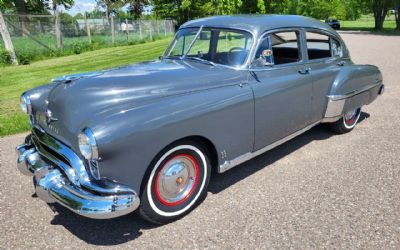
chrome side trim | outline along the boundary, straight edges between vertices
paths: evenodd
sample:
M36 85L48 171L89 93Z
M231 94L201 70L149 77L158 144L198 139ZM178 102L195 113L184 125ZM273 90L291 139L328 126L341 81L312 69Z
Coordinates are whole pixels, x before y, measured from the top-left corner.
M329 98L328 101L327 107L325 113L325 118L331 118L339 116L343 115L342 114L345 103L346 100L344 99L337 100L333 100L328 97Z
M343 95L328 95L329 100L336 101L341 100L352 97L359 94L369 90L380 85L382 83L381 81L377 81L377 82L366 86L358 90L355 90L347 93Z
M382 81L377 81L376 83L370 84L358 90L355 90L342 95L329 95L327 96L328 100L327 107L325 112L324 119L320 122L334 122L340 119L343 114L343 111L346 100L347 99L367 91L378 86L382 84Z
M254 152L249 152L234 159L229 161L225 161L222 165L219 166L218 171L219 173L223 173L234 167L239 165L266 152L288 141L309 130L321 122L318 121L288 136L269 145L265 147Z

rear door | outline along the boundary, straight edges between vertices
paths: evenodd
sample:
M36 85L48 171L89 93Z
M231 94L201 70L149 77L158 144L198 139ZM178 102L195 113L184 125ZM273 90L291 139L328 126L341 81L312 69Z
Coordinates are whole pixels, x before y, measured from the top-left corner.
M327 103L327 97L338 73L342 67L350 62L349 59L344 59L342 56L343 54L341 42L328 33L317 29L307 29L304 36L306 55L308 60L308 64L313 81L312 116L312 123L320 120L324 117Z

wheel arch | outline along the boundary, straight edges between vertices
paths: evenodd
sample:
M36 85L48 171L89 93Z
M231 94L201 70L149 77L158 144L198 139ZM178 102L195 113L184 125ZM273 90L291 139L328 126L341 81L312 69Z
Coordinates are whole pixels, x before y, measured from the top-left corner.
M212 173L210 174L212 175L217 172L219 160L217 150L214 144L211 140L204 136L198 135L193 135L184 137L175 140L164 147L154 156L150 163L147 167L146 171L142 178L140 188L140 192L139 194L141 195L145 187L147 178L148 178L152 170L152 167L157 160L168 148L178 145L183 141L193 141L200 144L206 152L204 152L209 158L209 160L211 164Z

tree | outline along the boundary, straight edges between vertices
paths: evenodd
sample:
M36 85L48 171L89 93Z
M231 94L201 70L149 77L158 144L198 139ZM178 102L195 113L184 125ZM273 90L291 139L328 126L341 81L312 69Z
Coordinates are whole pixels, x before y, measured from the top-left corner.
M98 6L104 9L105 11L106 18L109 18L110 13L115 11L115 10L120 8L124 6L124 4L125 6L127 1L123 0L96 0Z
M390 8L393 7L393 0L366 0L362 2L368 11L373 13L375 21L375 30L379 30L383 29L383 24L385 20L387 14Z
M132 1L128 1L128 11L134 18L136 20L140 18L142 14L145 7L149 5L149 0L130 0Z
M214 6L212 2L208 0L153 0L152 2L153 10L156 16L164 18L171 18L176 19L179 25L189 20L210 15L212 15L214 11L213 10L213 6Z
M242 0L213 0L212 3L212 10L213 8L212 14L215 15L224 15L237 14L239 13L243 3L242 4Z

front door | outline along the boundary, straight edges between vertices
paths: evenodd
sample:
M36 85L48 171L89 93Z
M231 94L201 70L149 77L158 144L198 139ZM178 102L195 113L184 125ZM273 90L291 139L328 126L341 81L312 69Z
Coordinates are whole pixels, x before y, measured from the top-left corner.
M260 149L296 132L310 124L312 111L311 107L312 101L312 89L313 85L312 80L308 66L304 61L304 55L300 41L301 33L295 30L288 30L267 34L260 44L255 56L256 61L253 65L250 71L249 82L253 88L255 100L255 141L254 150Z

